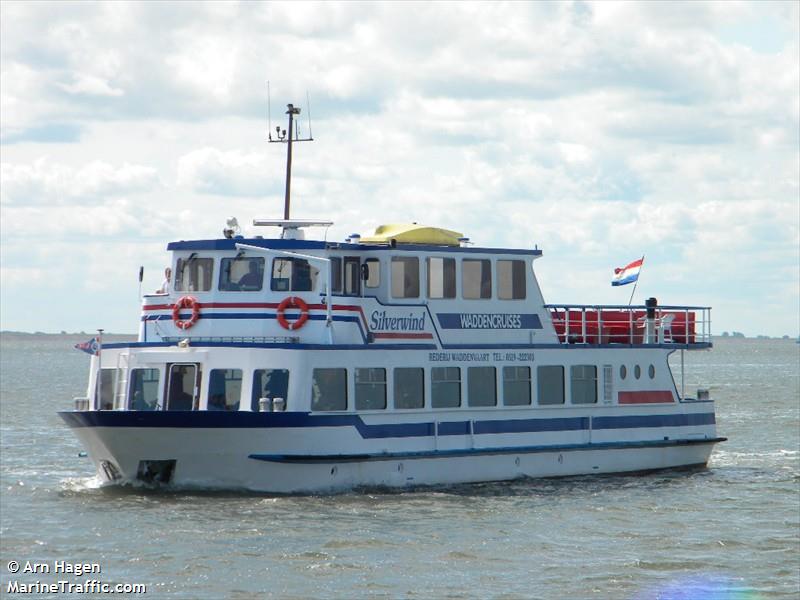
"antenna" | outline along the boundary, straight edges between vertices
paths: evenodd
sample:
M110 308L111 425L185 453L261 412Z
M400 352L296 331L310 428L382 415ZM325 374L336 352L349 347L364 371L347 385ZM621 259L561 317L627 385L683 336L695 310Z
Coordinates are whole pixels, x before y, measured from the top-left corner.
M313 141L312 137L304 138L300 138L297 124L294 119L295 115L300 115L300 108L296 107L292 103L288 104L286 113L289 118L288 127L282 130L280 126L276 126L277 139L272 139L271 131L267 140L271 143L287 143L286 181L285 186L284 220L290 220L290 202L291 180L292 154L292 148L293 142Z

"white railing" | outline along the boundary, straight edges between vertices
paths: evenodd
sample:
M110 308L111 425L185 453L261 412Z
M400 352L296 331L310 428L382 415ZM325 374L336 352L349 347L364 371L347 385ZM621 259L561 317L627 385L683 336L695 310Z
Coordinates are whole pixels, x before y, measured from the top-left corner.
M560 342L570 344L672 344L682 347L706 347L711 344L711 308L692 306L650 306L651 314L648 318L648 306L612 305L589 305L547 304L546 308L550 310L552 320Z

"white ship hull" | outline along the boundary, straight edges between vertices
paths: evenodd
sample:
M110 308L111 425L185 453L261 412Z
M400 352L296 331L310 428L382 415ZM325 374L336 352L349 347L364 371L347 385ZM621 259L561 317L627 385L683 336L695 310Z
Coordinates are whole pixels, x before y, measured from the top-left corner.
M363 487L386 487L395 488L546 477L634 472L705 465L716 441L713 424L619 430L458 435L442 437L360 440L356 427L152 427L80 425L80 413L70 413L70 421L102 478L120 483L163 480L178 488L224 489L279 493L320 493ZM146 475L147 465L168 466L168 473ZM709 415L709 403L697 403L691 415ZM279 415L280 419L293 419L291 412ZM108 413L112 420L125 413ZM631 418L660 418L655 414Z

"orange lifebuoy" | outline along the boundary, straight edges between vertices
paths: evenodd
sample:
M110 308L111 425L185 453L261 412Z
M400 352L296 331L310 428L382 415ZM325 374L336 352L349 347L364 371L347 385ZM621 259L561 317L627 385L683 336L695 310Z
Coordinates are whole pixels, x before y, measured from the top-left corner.
M188 329L194 325L199 320L200 314L200 304L194 296L183 296L174 304L172 315L172 319L178 328L184 330ZM191 309L191 317L185 321L180 318L180 311L183 309Z
M308 305L299 297L291 296L286 298L278 305L277 312L277 319L279 324L284 328L288 330L296 330L302 327L309 318ZM288 322L285 316L285 312L287 308L300 310L300 315L296 321Z

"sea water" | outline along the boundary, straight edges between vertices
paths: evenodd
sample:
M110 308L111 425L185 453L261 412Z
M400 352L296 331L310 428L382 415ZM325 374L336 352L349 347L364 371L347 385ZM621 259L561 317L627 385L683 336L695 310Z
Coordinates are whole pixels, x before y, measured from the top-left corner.
M601 476L472 485L401 492L365 491L329 496L274 496L258 494L159 492L136 488L99 486L79 443L55 412L72 408L72 397L85 395L88 356L71 348L78 339L70 336L20 336L8 333L0 338L0 597L20 597L19 584L43 587L63 581L93 593L99 585L145 585L147 593L131 594L143 598L603 598L668 599L799 598L800 592L800 348L793 340L717 339L713 351L686 353L686 392L709 387L716 402L718 432L730 440L717 446L707 469L632 476ZM671 361L680 386L680 365L678 352ZM74 565L88 565L80 576Z

